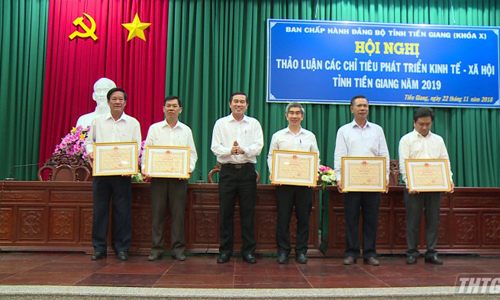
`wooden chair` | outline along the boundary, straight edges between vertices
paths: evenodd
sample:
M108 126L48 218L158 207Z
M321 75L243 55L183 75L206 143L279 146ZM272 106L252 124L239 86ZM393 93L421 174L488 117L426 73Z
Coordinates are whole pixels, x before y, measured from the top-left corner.
M218 162L217 162L213 169L208 173L208 179L209 183L214 183L213 176L215 174L221 171L221 164ZM258 185L260 181L260 175L258 171L256 170L257 179L256 180L256 181Z
M399 166L399 161L395 159L391 159L390 162L390 169L389 182L389 186L398 186L399 184L399 177L400 173Z
M64 164L62 165L46 165L39 169L37 175L39 181L44 181L45 177L47 181L89 181L91 174L89 169L85 166L78 166L74 167L69 165Z

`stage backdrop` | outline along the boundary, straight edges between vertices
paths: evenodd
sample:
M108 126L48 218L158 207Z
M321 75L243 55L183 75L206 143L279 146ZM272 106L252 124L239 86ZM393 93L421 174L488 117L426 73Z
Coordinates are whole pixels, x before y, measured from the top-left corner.
M294 1L288 0L233 1L225 0L184 1L171 0L166 8L166 1L125 1L106 1L108 13L114 7L123 17L119 22L126 23L131 22L138 6L139 20L153 24L144 33L149 41L157 22L141 15L154 6L154 17L165 21L168 10L168 33L162 33L168 40L155 45L155 49L168 45L166 57L167 76L163 84L166 94L178 94L184 101L185 107L180 119L192 127L200 158L194 180L198 178L200 169L204 178L216 161L209 149L213 125L216 119L229 113L228 98L230 93L236 90L247 91L251 99L249 114L258 118L263 126L266 144L257 166L264 182L268 182L268 173L265 161L271 134L287 125L284 116L285 104L266 104L266 23L269 18L286 19L352 21L413 24L435 24L477 26L500 26L500 1L479 0L441 1L359 0L355 1L327 0ZM2 73L0 91L0 139L6 146L2 148L0 179L7 176L12 165L38 161L41 108L45 74L43 57L56 55L58 51L68 51L69 44L64 44L59 48L46 48L47 21L49 1L4 0L0 2L0 14L3 38L0 47ZM433 130L444 138L449 150L455 183L460 186L500 186L499 164L500 109L435 108L436 118ZM76 121L78 115L93 111L91 84L84 90L45 101L58 101L60 106L52 105L51 118L45 117L43 151L46 158L60 139ZM306 105L306 117L303 123L304 127L316 133L323 163L332 165L336 131L338 127L353 120L347 105ZM411 130L413 108L377 106L370 109L370 120L380 124L384 127L392 159L397 157L397 146L401 136ZM125 56L113 56L114 50L128 36L126 32L110 41L105 52L114 63L88 82L92 84L100 76L113 76L121 64L144 59L143 55ZM82 10L66 22L53 25L51 31L55 38L55 26L67 36L77 28L71 23L84 12L95 5L93 0L83 1L66 1L65 4L82 5ZM15 176L24 179L34 179L37 167L17 169ZM133 108L140 102L132 94L127 111L138 117L142 108ZM123 75L116 81L130 91L141 85L126 86L133 79ZM47 88L68 83L64 75L49 74L63 83L53 81ZM155 57L148 56L155 66L148 68L148 72L155 72L163 66ZM76 64L77 56L62 57L60 63ZM55 56L47 66L47 74L55 71ZM153 121L142 120L143 133ZM71 111L72 119L65 116L73 105L75 112ZM51 3L50 18L57 11ZM364 91L352 88L352 96ZM49 99L55 97L57 93L47 91ZM129 42L142 43L137 37ZM161 102L162 96L150 101ZM53 136L53 142L47 140L48 135ZM139 77L135 69L131 76ZM162 113L151 109L150 114ZM94 71L84 65L88 73ZM93 15L97 22L99 15Z
M143 138L145 139L149 125L162 119L163 115L162 109L165 92L165 83L166 47L168 16L168 1L148 0L97 0L79 1L51 0L49 6L47 54L40 154L41 163L49 158L54 148L76 123L79 116L94 111L96 102L92 100L93 85L98 78L105 77L112 79L119 87L123 87L129 96L125 112L137 118L141 124ZM133 22L137 15L141 23L151 23L146 29L136 31L139 35L143 32L145 41L138 36L128 40L129 32L122 24ZM77 31L84 33L93 26L85 13L95 21L95 31L91 30L97 39L76 37L70 40L70 35ZM77 17L84 19L76 22Z
M348 104L352 96L352 88L358 89L370 95L370 105L405 105L420 106L500 108L499 77L499 49L500 27L424 25L357 22L343 22L269 19L268 23L267 102L304 102L330 104L335 103Z
M191 126L200 155L198 167L204 175L215 165L215 157L209 150L213 125L217 118L229 114L228 98L231 92L241 90L247 92L250 98L249 115L257 118L263 126L265 145L257 164L263 182L269 182L266 159L272 134L287 125L284 113L286 104L266 103L267 35L267 19L326 20L421 24L439 24L477 26L500 26L500 7L496 1L454 1L453 10L449 1L401 1L397 0L375 1L215 1L170 1L166 93L178 94L188 101L180 118ZM497 154L500 143L500 110L483 108L436 108L433 130L444 138L448 148L455 183L459 186L500 186L500 158ZM322 163L332 166L337 128L353 120L348 105L317 105L307 104L303 126L316 134ZM401 137L413 129L413 107L371 106L369 120L381 125L385 131L391 158L398 158L398 144ZM364 94L366 90L354 87L349 90L350 95ZM365 94L370 100L372 95Z

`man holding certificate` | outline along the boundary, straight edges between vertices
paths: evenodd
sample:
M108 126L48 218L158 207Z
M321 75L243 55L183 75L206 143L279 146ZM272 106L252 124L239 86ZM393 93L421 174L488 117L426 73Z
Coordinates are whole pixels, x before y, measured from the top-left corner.
M369 103L367 97L361 96L356 96L351 99L350 109L354 117L353 121L339 128L336 139L336 144L334 158L334 168L335 174L338 180L337 185L339 192L344 193L342 187L342 180L346 180L346 178L342 178L341 163L343 157L385 157L386 167L386 182L388 182L389 166L389 154L383 129L378 125L367 121L369 109ZM355 192L349 192L344 194L345 223L346 231L346 246L344 264L349 265L355 264L360 255L359 234L359 218L361 210L363 222L362 226L363 238L363 252L364 264L378 266L379 262L376 258L376 239L380 200L380 192L375 192L357 191ZM349 176L355 176L358 174L350 174Z
M297 221L297 232L295 249L296 261L303 264L307 263L307 245L309 233L309 222L313 198L313 191L311 187L295 185L276 185L277 209L277 226L276 239L278 254L277 262L282 265L288 261L288 257L291 251L289 227L294 204ZM273 150L285 150L309 152L315 152L319 155L319 151L315 135L311 132L301 127L301 123L304 116L304 110L301 104L297 103L289 103L286 108L286 118L289 123L288 127L275 133L272 138L268 156L268 166L271 174L273 167Z
M111 199L113 207L113 247L119 259L123 261L128 260L128 252L131 242L131 176L113 175L111 176L93 176L93 213L92 242L95 252L90 259L97 260L105 258L107 254L107 236L109 220L109 210ZM110 108L110 113L96 116L92 121L85 145L89 158L93 162L95 157L93 151L95 143L130 142L141 144L141 133L139 121L123 112L127 102L127 95L122 88L112 88L107 94L107 102Z
M427 250L425 254L425 262L439 265L443 264L442 260L438 258L438 252L434 249L437 243L439 220L441 201L441 192L419 192L415 190L409 190L409 174L406 166L405 161L409 159L444 159L448 161L448 167L450 166L448 153L442 137L431 132L431 128L434 118L434 114L431 108L424 107L415 110L413 119L414 130L401 138L399 145L399 164L402 177L406 184L405 198L407 225L407 241L408 247L406 264L415 264L419 255L418 247L420 222L423 209L425 209L426 237ZM452 180L452 174L450 169L449 172L449 177L452 193L454 186Z
M245 262L252 264L257 263L254 254L256 247L254 232L254 213L256 201L257 185L256 186L257 177L255 169L256 158L261 152L263 145L263 133L260 123L255 119L244 115L249 105L248 97L243 93L238 92L231 95L229 102L232 114L216 121L213 131L211 150L217 156L217 160L221 165L221 170L219 174L219 195L220 217L219 232L220 242L219 255L216 263L225 263L229 261L233 251L234 239L234 211L237 197L239 201L241 225L242 246L241 253Z
M186 258L184 254L185 248L184 216L188 181L186 178L169 178L153 177L151 181L152 225L152 248L148 260L153 261L161 259L164 251L164 226L167 209L167 204L170 211L171 219L171 235L170 242L172 258L183 262ZM184 146L190 148L190 152L189 167L189 175L193 171L198 158L191 130L188 126L180 122L178 118L182 111L182 107L181 100L176 96L169 96L165 98L163 109L165 116L165 120L151 125L149 129L145 144L146 149L150 146ZM152 174L145 174L146 181ZM148 160L153 158L148 154ZM151 161L150 164L155 164L155 161ZM145 173L144 163L142 169Z

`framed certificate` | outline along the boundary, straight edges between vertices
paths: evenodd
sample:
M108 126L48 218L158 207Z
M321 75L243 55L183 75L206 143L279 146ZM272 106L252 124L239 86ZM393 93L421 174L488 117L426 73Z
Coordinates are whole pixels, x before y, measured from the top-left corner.
M342 190L346 192L354 191L373 192L385 192L387 183L386 174L386 157L342 157L341 162L341 180Z
M451 191L451 185L448 160L444 159L406 159L405 163L407 174L407 181L409 190L423 192L446 192Z
M272 154L272 175L271 182L274 184L289 185L311 186L316 186L318 177L317 171L318 165L318 154L314 152L288 151L282 150L274 150Z
M127 143L95 143L93 149L94 149L93 172L93 176L131 175L134 175L138 173L138 143L134 142L129 142Z
M190 147L170 146L146 146L145 151L145 173L151 177L174 178L178 178L189 179L190 177L189 171L190 171Z

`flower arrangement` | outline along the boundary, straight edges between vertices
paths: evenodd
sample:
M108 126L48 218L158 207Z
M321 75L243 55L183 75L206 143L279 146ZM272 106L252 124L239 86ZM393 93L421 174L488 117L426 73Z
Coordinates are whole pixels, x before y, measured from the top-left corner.
M75 158L78 160L82 160L85 164L89 164L87 154L85 148L84 143L87 137L90 126L83 128L80 126L76 127L73 127L71 131L62 139L60 144L56 146L55 150L52 154L52 157L68 157Z
M322 165L319 166L318 175L318 183L324 190L329 185L335 185L336 183L336 177L334 171L330 167Z
M71 131L62 139L60 144L56 146L54 151L50 160L57 164L82 165L90 166L90 162L88 158L84 143L87 138L90 126L83 128L79 126L77 127L73 127ZM138 159L139 169L140 169L142 160L144 155L144 147L145 141L142 140L140 154ZM132 181L137 182L144 182L141 172L137 174L132 176Z
M139 153L138 161L139 167L141 166L143 157L144 156L145 144L145 140L143 140L141 144L140 155Z
M138 158L139 170L140 170L138 174L132 176L132 181L135 182L139 182L143 183L145 182L141 171L141 165L144 154L145 146L145 140L143 140L141 144L141 146L140 153Z

